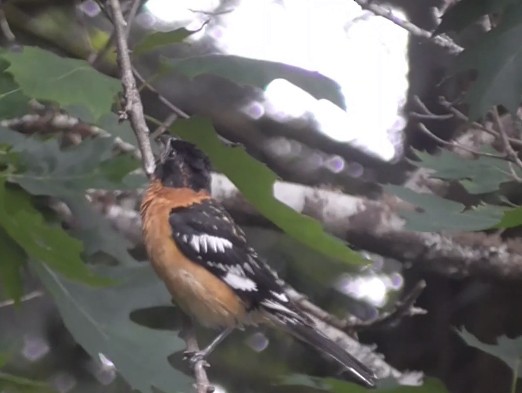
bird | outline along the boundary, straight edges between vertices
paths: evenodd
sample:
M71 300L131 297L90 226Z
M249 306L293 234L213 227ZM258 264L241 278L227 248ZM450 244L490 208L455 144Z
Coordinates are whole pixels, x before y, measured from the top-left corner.
M190 359L192 364L207 357L233 330L244 326L264 324L281 329L330 357L349 372L350 379L366 387L375 387L376 377L373 371L321 332L310 317L294 304L285 292L284 283L249 243L245 234L222 205L211 196L211 166L209 158L200 149L190 142L169 135L163 137L164 148L157 162L155 171L142 199L140 207L143 237L149 259L156 273L164 282L174 302L182 311L204 327L223 330L205 349L191 354Z

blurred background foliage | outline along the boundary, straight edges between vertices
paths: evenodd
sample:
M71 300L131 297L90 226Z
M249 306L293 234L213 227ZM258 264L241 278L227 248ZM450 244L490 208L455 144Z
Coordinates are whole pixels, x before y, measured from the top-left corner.
M200 0L184 1L151 0L121 3L133 22L127 34L150 129L166 130L195 143L211 157L215 170L226 175L248 202L229 200L227 205L262 255L295 288L335 316L349 322L346 330L373 345L395 369L425 372L420 386L400 386L391 376L380 383L379 390L441 392L516 392L520 365L521 303L519 240L522 164L518 151L522 145L520 116L522 6L516 0L387 1L388 19L399 18L425 30L425 37L413 34L351 0ZM181 321L163 286L146 263L136 211L145 182L132 129L118 114L122 107L111 21L101 1L12 0L0 2L0 331L0 392L192 391L193 375L181 358L186 345L177 335ZM233 334L210 359L209 377L218 392L356 392L364 389L342 380L332 366L315 352L278 333L254 328ZM427 314L393 318L387 323L372 323L391 310L423 279L428 284L416 302ZM300 185L277 189L272 186L279 179ZM447 234L455 254L441 252ZM200 343L208 341L213 333L200 329ZM421 245L409 234L429 234ZM486 257L476 258L474 249L487 249ZM436 39L454 42L451 51ZM411 262L411 255L421 255L419 264ZM495 257L505 264L488 265Z

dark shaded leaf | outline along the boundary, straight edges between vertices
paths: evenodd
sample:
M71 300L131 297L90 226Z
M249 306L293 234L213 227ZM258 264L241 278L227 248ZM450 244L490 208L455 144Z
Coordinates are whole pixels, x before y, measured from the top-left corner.
M0 279L6 296L18 302L23 292L21 269L26 260L26 256L24 252L17 243L12 240L0 226L0 249L3 257L0 260Z
M190 31L184 28L180 28L172 31L164 32L155 32L147 34L144 38L139 41L133 49L133 55L139 55L161 47L179 43L189 36L196 32Z
M91 285L107 285L108 281L95 276L83 262L81 256L83 249L81 242L71 237L60 227L47 224L40 213L33 207L29 195L23 191L6 186L5 179L0 178L0 224L8 235L33 259L46 264L65 276L80 282Z
M138 262L129 254L128 250L134 246L123 234L115 230L107 220L90 206L84 198L66 198L64 200L70 209L75 221L75 228L72 232L75 236L82 240L87 255L92 255L98 252L103 252L113 257L121 263L127 265Z
M511 339L503 335L497 338L497 344L487 344L482 342L464 328L461 330L456 330L457 332L467 344L491 355L501 360L508 365L519 378L522 378L522 365L521 361L522 355L522 337L518 337L514 339Z
M317 72L281 63L247 58L230 55L207 55L178 60L168 59L163 62L165 68L193 78L198 75L205 74L213 74L230 80L241 85L251 85L263 89L272 81L279 78L284 79L306 91L317 99L326 99L346 110L345 102L339 84L333 80Z
M508 5L515 2L517 0L460 0L446 11L442 18L441 22L433 34L436 35L451 31L460 31L484 15L500 11L501 10Z
M469 105L469 116L472 121L484 115L495 105L502 105L512 113L516 113L522 97L522 74L520 70L522 66L522 43L520 39L522 35L522 3L518 2L507 8L501 21L497 27L486 34L471 47L463 52L457 60L455 70L460 71L472 69L477 71L477 78L473 83L466 96L466 100Z
M219 139L210 122L200 118L193 118L186 121L179 121L175 123L173 130L175 134L198 145L205 153L209 155L213 164L218 171L222 171L238 188L249 202L253 204L260 213L271 221L287 234L315 250L332 258L343 261L351 265L361 265L366 261L357 253L349 249L344 242L326 233L319 222L309 217L300 214L273 197L273 185L277 178L275 174L267 167L254 159L241 148L224 145Z
M10 143L12 147L11 151L19 154L25 167L25 171L11 175L10 180L19 184L33 195L64 196L75 196L90 188L107 189L123 189L128 187L125 183L124 178L128 173L138 167L138 161L129 157L119 156L112 158L113 139L109 138L99 138L84 140L81 144L64 150L60 149L57 139L42 141L34 138L20 137L12 138L11 133L0 137L0 143Z
M114 363L116 369L133 388L145 392L153 392L153 387L166 392L188 392L192 390L193 379L172 367L167 360L168 355L185 350L185 343L177 336L176 332L153 330L134 323L129 318L130 312L135 309L170 304L170 297L163 284L148 265L112 268L100 268L95 271L107 278L121 283L110 288L94 289L78 285L60 277L45 266L35 264L34 268L43 283L55 300L65 324L76 340L94 359L100 359L101 354ZM183 356L180 352L176 356Z
M485 206L480 206L473 209L465 210L465 206L459 203L445 199L435 195L419 193L405 187L392 185L384 186L385 191L391 193L408 202L421 208L423 212L417 211L401 211L400 214L406 221L406 227L408 230L424 232L453 231L476 231L490 228L496 225L500 220L506 208L491 205Z
M471 194L479 194L493 192L497 191L502 183L512 181L513 177L509 167L509 163L505 160L492 157L481 156L475 159L464 158L453 152L445 149L441 149L438 154L430 154L420 151L414 150L416 155L420 161L409 161L415 165L433 170L436 172L431 176L445 180L458 180L463 187ZM513 168L521 177L522 175L522 170L519 168ZM493 153L493 149L490 149L486 152Z
M97 71L87 61L62 57L37 47L25 46L21 52L2 52L0 57L11 63L7 71L13 75L15 81L20 87L23 93L32 98L57 102L60 106L79 105L87 107L96 119L106 113L110 112L114 98L121 89L121 84L119 80L107 76Z

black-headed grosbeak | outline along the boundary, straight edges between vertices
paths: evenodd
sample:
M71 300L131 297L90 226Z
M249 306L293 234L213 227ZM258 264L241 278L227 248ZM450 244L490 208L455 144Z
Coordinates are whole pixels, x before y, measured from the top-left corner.
M238 326L265 323L277 326L333 358L350 372L356 381L368 387L375 386L375 376L372 371L315 328L314 321L292 303L284 291L282 282L272 270L261 260L256 252L248 243L244 233L236 224L227 212L210 194L211 182L209 158L192 144L169 136L166 142L165 150L158 163L153 179L142 200L141 211L144 239L150 260L156 272L164 281L174 300L181 309L205 326L225 329L207 348L194 355L193 359L200 359L210 353L220 341Z

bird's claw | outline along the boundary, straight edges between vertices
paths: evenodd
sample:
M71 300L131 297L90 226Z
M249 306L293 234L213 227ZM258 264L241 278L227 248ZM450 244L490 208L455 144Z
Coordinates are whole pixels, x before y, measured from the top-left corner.
M192 369L193 368L194 368L198 362L202 362L203 367L210 367L209 363L205 360L206 354L204 351L185 351L184 354L183 359L188 361Z

